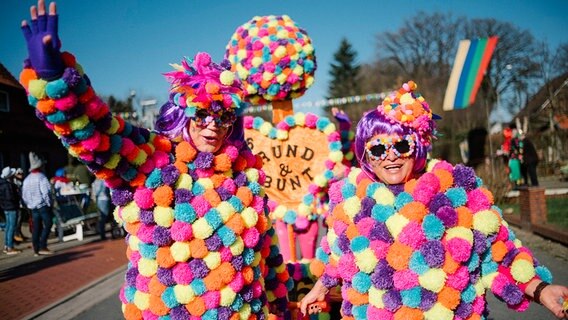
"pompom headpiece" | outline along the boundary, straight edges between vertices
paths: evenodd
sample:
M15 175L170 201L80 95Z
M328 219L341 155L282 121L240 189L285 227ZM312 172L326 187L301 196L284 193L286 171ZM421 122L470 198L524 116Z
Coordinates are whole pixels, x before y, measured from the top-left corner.
M234 73L230 70L231 64L227 61L223 61L220 65L213 62L209 54L201 52L196 55L193 59L186 57L181 61L181 65L177 64L171 64L175 70L164 74L170 85L170 101L177 106L183 109L186 116L190 118L194 117L197 110L202 109L206 110L209 114L219 116L227 111L238 112L242 105L243 94L241 82L236 78Z
M392 123L398 123L403 126L413 129L422 143L427 146L431 144L431 141L435 134L435 124L434 119L439 117L433 114L428 104L419 92L415 91L418 85L413 81L409 81L403 84L401 88L387 96L377 108L377 111L385 116Z
M287 15L277 16L271 15L269 16L257 16L237 28L227 45L225 56L232 65L232 69L243 82L246 100L256 105L274 101L290 100L302 96L305 92L314 82L314 74L317 67L314 48L306 31L298 27L294 21Z

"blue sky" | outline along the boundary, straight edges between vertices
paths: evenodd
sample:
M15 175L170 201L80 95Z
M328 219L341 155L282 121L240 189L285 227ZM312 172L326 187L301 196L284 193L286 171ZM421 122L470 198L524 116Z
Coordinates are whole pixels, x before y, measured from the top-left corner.
M166 101L168 85L161 74L172 70L168 63L178 63L183 56L191 56L200 51L208 51L216 62L222 59L226 45L236 28L256 15L289 15L301 27L307 30L316 50L318 65L314 84L298 102L321 100L327 93L329 65L342 37L346 37L358 53L359 62L372 61L375 49L375 35L380 32L397 30L406 18L413 17L417 11L436 12L450 12L455 16L466 16L470 18L491 18L510 22L522 29L530 30L536 38L549 42L552 48L568 40L567 26L568 0L535 0L415 0L393 1L322 0L258 1L169 0L159 1L127 0L115 1L105 0L95 1L57 0L63 49L74 53L90 77L97 92L103 95L113 95L121 99L126 98L131 90L136 90L138 99L157 98L160 104ZM27 55L24 41L19 28L21 20L29 18L29 7L34 1L5 0L0 2L0 62L17 77L24 59ZM318 110L296 110L317 112Z

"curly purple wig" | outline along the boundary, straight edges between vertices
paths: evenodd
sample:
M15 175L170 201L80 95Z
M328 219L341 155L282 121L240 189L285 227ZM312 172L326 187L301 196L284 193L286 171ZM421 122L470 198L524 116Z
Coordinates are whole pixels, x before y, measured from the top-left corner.
M357 125L354 143L356 156L361 168L368 176L377 181L376 176L369 163L365 153L365 147L367 142L373 137L380 134L414 135L416 138L416 149L413 155L415 161L413 169L413 173L417 173L423 170L426 164L427 153L431 150L431 145L426 145L420 141L416 136L416 132L412 127L404 126L397 122L390 121L382 114L374 109L365 114L360 120Z

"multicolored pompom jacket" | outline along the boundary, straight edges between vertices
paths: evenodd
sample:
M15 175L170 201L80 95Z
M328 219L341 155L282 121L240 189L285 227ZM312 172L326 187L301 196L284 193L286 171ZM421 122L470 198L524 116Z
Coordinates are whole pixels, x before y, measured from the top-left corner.
M62 53L66 68L62 77L49 82L37 78L34 69L23 69L20 79L27 91L30 104L36 108L36 114L61 140L70 153L80 159L98 177L104 179L112 190L112 199L117 208L114 216L122 222L128 234L126 238L128 263L124 286L119 294L125 319L268 319L268 303L280 310L287 309L287 292L293 285L278 249L271 222L267 217L266 203L263 186L264 176L261 160L246 149L240 151L236 146L226 145L216 154L197 151L189 142L174 142L163 136L134 126L111 114L108 107L95 93L87 77L71 54Z
M347 178L331 186L330 195L332 212L328 218L329 229L310 267L313 274L321 279L328 289L341 283L343 301L341 310L344 319L374 319L395 320L433 319L438 320L461 319L487 319L485 293L488 288L512 309L523 311L529 306L529 298L524 293L526 285L534 278L551 281L551 274L545 267L541 266L510 230L499 209L493 205L493 197L471 168L460 165L454 166L442 161L431 161L423 175L402 185L389 187L371 180L359 169L354 169Z

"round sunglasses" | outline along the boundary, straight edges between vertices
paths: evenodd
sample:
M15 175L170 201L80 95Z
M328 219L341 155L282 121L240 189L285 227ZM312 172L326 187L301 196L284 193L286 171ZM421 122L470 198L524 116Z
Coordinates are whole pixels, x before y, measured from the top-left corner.
M394 150L393 151L397 157L407 157L411 156L414 152L416 144L414 139L412 135L406 135L402 137L399 136L395 137L390 136L385 138L381 138L377 139L367 142L366 146L366 150L367 154L370 159L375 161L382 160L386 159L390 150Z
M236 120L236 114L233 112L224 112L220 114L212 114L204 110L198 110L195 114L191 119L195 122L196 125L202 128L207 127L210 123L214 121L217 127L228 128L233 125Z

